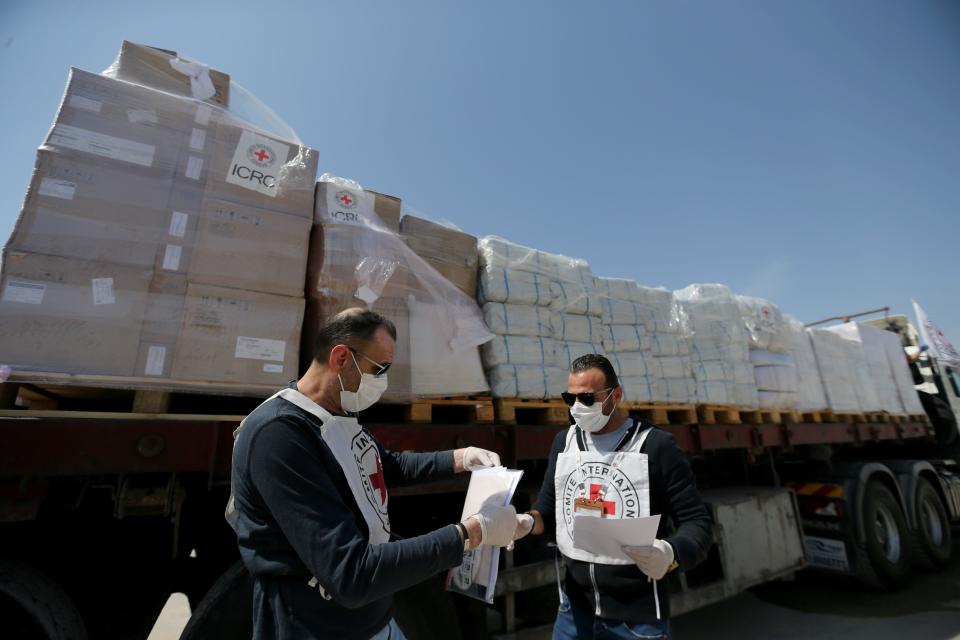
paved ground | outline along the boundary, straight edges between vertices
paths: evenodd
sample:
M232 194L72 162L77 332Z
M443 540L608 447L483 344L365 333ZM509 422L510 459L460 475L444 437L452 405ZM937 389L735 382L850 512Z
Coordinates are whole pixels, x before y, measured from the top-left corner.
M820 640L960 640L960 546L951 567L946 571L934 574L919 574L908 591L892 594L867 592L851 582L831 579L817 574L801 574L796 581L771 583L754 589L737 597L683 616L674 621L674 636L677 640L714 639L761 640L803 640L813 638ZM190 612L185 598L179 594L174 594L147 640L177 640ZM523 634L528 639L549 637L549 633Z

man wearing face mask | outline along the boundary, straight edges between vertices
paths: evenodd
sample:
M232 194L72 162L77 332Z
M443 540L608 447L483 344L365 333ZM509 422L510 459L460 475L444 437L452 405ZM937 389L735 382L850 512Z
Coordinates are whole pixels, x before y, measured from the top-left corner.
M448 478L457 473L500 465L498 454L473 447L436 453L398 453L385 449L357 422L357 413L374 404L387 388L388 370L393 359L396 330L390 321L371 311L352 308L337 315L318 335L313 362L304 376L263 403L240 424L235 442L232 473L233 494L226 517L236 531L242 559L254 579L253 621L254 639L403 639L392 615L391 595L460 564L465 550L484 544L507 547L518 535L518 518L512 506L484 505L476 515L420 536L392 542L387 505L388 487Z
M570 366L567 391L562 394L576 423L557 435L551 448L547 471L536 503L529 513L519 516L535 535L554 532L566 575L560 587L561 601L553 631L554 640L617 638L670 638L669 599L664 577L671 570L688 570L704 560L712 540L712 520L698 492L689 462L670 434L637 418L631 417L619 406L624 394L610 361L601 355L589 354L576 359ZM623 547L632 561L594 555L573 546L572 531L574 513L597 517L628 518L662 514L656 541L648 547ZM670 533L668 522L672 518L677 528Z

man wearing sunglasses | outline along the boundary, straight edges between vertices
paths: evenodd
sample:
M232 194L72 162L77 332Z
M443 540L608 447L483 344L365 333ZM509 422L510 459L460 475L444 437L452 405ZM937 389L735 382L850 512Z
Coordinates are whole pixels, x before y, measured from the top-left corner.
M351 308L337 315L318 335L313 362L303 377L265 402L243 421L236 435L232 474L233 493L226 517L236 531L242 559L254 579L253 619L254 639L403 639L392 615L392 594L461 564L465 550L484 544L507 547L518 535L518 518L512 506L484 505L476 515L426 534L393 542L387 505L388 487L448 478L458 473L501 464L497 453L472 447L436 453L398 453L385 449L357 422L357 413L374 404L386 389L396 338L395 325L377 313Z
M670 638L669 599L664 577L670 570L688 570L704 560L712 540L711 518L698 492L689 462L670 434L629 415L620 406L624 393L609 359L592 353L575 360L570 367L567 390L562 395L576 424L556 436L549 455L548 468L536 503L530 513L519 516L535 535L554 532L566 576L560 585L561 601L553 631L554 640L617 638ZM573 545L572 529L574 514L611 518L629 518L663 514L653 546L622 548L632 561L592 554ZM672 532L669 526L671 518L677 527Z

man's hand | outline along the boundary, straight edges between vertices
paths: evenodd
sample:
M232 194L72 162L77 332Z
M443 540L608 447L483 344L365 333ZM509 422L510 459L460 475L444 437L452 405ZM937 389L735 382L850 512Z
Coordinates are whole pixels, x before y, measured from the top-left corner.
M530 534L534 525L534 517L528 513L516 515L516 528L513 539L518 540Z
M498 453L475 447L468 447L454 451L454 468L455 472L459 473L463 471L473 471L484 468L502 466Z
M623 551L632 559L643 573L654 580L659 580L665 575L674 561L674 551L671 545L664 540L656 539L652 546L622 546Z
M506 547L512 543L518 526L516 510L512 505L502 506L489 502L482 505L478 513L469 517L478 521L481 529L481 536L479 544L501 547ZM471 546L476 546L476 541L472 541Z

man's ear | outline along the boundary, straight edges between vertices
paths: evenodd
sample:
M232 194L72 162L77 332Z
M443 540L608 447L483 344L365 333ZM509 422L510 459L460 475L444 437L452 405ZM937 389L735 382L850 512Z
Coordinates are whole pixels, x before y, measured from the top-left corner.
M346 345L340 344L331 349L328 359L328 368L333 372L339 374L346 366L349 359L350 353L349 349Z
M623 393L622 386L619 385L614 388L613 394L614 394L615 401L618 405L622 402L623 398Z

